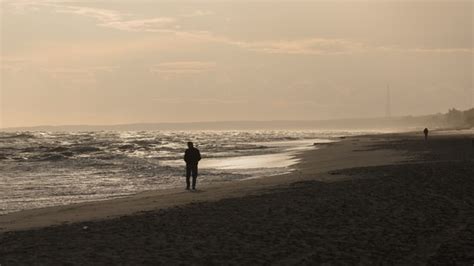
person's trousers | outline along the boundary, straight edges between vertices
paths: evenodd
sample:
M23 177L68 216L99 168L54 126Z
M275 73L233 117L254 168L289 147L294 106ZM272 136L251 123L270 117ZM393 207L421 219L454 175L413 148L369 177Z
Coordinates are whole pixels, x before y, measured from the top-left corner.
M198 174L198 165L196 164L187 164L186 167L186 182L188 190L190 187L190 178L192 175L192 187L194 190L196 186L196 182Z

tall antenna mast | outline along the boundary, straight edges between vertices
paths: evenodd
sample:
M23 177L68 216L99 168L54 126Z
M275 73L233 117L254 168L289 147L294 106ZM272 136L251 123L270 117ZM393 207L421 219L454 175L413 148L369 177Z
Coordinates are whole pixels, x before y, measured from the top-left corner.
M473 104L473 89L472 86L469 90L469 94L468 97L469 101L469 105L467 109L470 109L474 107Z
M386 108L385 112L386 118L391 118L392 114L391 113L391 94L390 87L391 86L387 85L386 98Z
M473 108L473 89L472 87L470 88L467 87L466 86L464 95L465 99L466 110Z

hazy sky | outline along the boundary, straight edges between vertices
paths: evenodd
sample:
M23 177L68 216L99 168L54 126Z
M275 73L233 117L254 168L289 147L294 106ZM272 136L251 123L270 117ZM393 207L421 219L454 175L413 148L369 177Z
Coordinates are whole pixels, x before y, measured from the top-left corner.
M1 0L1 127L53 124L112 124L138 122L165 122L233 120L327 119L333 118L383 116L385 112L387 83L391 86L392 115L423 114L447 111L450 107L469 108L473 83L473 25L474 1L313 1L309 2L289 1L150 1L134 0L110 1Z

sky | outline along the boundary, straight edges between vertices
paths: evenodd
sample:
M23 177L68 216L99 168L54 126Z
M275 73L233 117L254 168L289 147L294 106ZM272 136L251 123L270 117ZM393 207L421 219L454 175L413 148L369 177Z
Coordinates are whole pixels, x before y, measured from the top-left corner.
M193 0L183 1L105 0L99 1L1 0L0 107L0 127L34 126L39 125L106 124L251 120L310 120L350 118L383 117L386 112L388 87L390 88L391 112L393 116L427 114L445 112L450 108L466 109L472 107L474 49L473 45L474 1L354 1L207 1Z

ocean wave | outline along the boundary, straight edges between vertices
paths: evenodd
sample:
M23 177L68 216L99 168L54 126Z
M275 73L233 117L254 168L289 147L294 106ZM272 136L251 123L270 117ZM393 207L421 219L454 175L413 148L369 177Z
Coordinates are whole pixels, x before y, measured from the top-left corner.
M100 152L101 150L101 149L97 147L87 146L78 146L76 147L72 147L69 149L73 152L78 153L89 153Z
M44 155L33 158L39 161L58 161L67 159L68 157L62 154L44 154Z
M53 148L49 148L49 152L65 152L69 151L69 148L65 147L55 147Z
M313 139L324 138L331 135L327 133L304 131L205 131L187 132L183 131L117 132L28 132L0 133L0 175L2 182L0 189L0 208L9 211L101 199L116 197L151 189L159 189L183 186L184 162L182 158L188 141L193 141L201 151L204 161L226 160L235 157L240 157L282 153L295 146L307 144L312 147ZM224 182L249 178L258 175L270 175L288 170L277 168L271 169L246 170L209 168L202 171L199 181L205 183ZM5 204L14 198L18 198L18 202ZM42 200L37 201L28 201L33 198ZM35 187L35 190L27 190L28 187Z
M16 132L18 133L10 133L0 132L0 140L18 139L24 139L35 138L36 136L34 134L30 133Z

